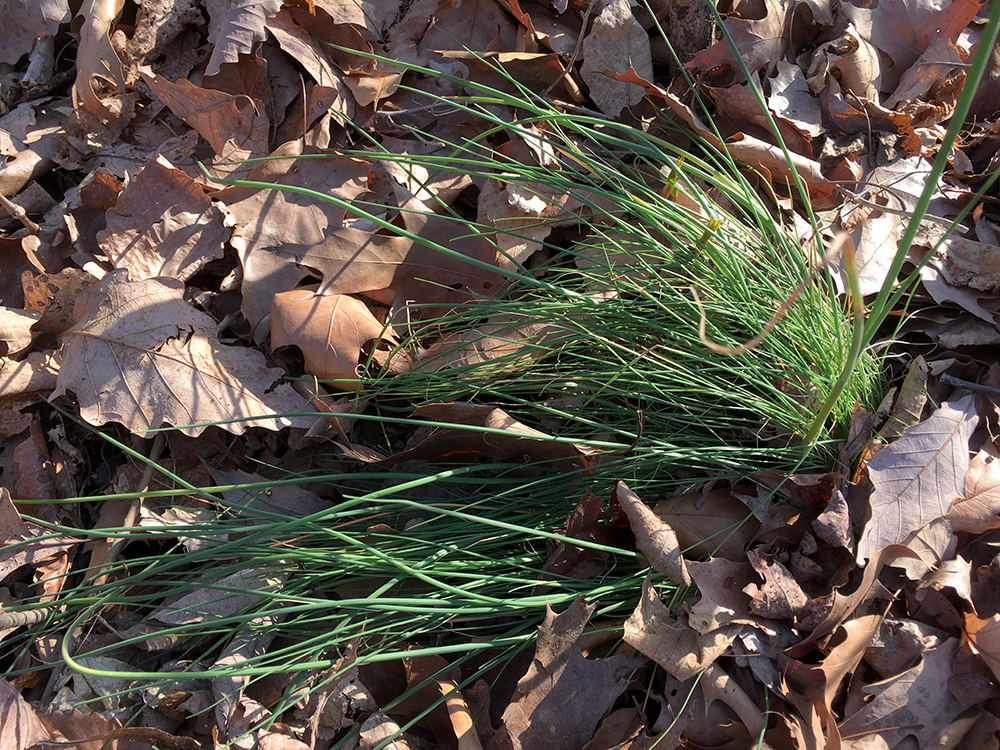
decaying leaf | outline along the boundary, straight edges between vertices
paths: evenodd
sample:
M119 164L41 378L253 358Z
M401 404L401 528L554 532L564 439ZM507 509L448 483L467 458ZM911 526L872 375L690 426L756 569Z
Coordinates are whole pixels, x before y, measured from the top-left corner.
M612 0L604 5L583 45L584 59L581 74L590 88L591 96L605 114L616 118L624 108L640 103L643 97L643 90L636 85L616 80L605 73L625 73L631 70L644 80L653 80L653 70L649 37L632 15L632 10L627 0Z
M965 480L965 496L956 500L946 518L955 532L983 533L1000 527L1000 453L994 445L988 441L971 461Z
M483 456L497 461L518 464L546 463L565 470L587 466L587 450L574 444L554 441L545 433L524 425L501 409L488 406L465 403L427 404L414 410L412 417L419 419L430 419L448 424L414 433L416 444L385 460L394 462L420 460L435 461L460 461Z
M310 419L279 415L302 410L305 401L287 384L281 383L282 371L265 367L264 356L255 350L219 345L215 320L184 302L182 282L166 278L128 281L126 269L109 273L101 283L89 289L83 299L85 314L80 323L64 335L63 363L53 397L74 392L80 404L81 415L92 424L99 425L114 420L139 433L166 425L183 426L184 435L198 436L210 422L218 422L229 431L239 435L252 425L274 429L293 424L308 426Z
M864 693L872 698L865 706L841 723L839 728L842 736L856 736L877 733L887 747L897 747L899 742L909 736L916 738L916 747L927 748L938 744L942 732L965 708L946 687L953 672L953 666L959 647L959 639L951 638L938 647L925 651L922 660L918 665L896 677L864 687Z
M97 241L115 267L128 269L132 281L163 276L187 280L212 259L222 257L224 243L228 238L222 223L222 215L197 183L185 173L176 169L161 155L146 164L120 195L115 206L107 211L107 229L98 234Z
M903 541L907 535L949 512L953 502L964 495L966 474L969 466L969 438L977 421L974 396L967 396L957 402L943 404L927 421L905 430L900 438L869 461L868 469L874 486L870 502L872 516L859 541L858 560L863 562L888 545Z
M600 659L586 659L580 651L577 643L595 606L579 598L565 611L557 616L548 606L544 622L540 627L534 660L518 684L514 698L503 713L501 728L488 747L492 750L507 747L516 750L529 750L542 747L552 750L576 750L589 741L602 716L624 690L632 672L646 663L645 658L616 655Z
M616 496L619 504L627 516L636 538L636 548L648 558L651 568L666 575L678 585L691 585L691 580L674 530L620 480L616 485Z
M36 311L18 310L4 307L0 307L0 356L6 356L20 352L30 346L33 338L32 328L42 317L41 313Z
M624 626L624 640L635 649L652 659L680 681L686 680L702 672L724 653L742 629L742 624L726 624L706 632L700 633L689 625L685 616L673 617L652 586L651 580L648 575L643 585L640 602Z

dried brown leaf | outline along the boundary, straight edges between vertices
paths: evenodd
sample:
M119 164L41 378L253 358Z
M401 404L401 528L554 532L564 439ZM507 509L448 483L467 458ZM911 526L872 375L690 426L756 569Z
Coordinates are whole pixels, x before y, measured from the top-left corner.
M731 560L745 559L745 549L754 538L760 526L749 510L733 494L740 490L755 491L751 485L735 488L726 487L714 489L706 493L690 493L679 497L660 500L654 508L656 515L673 529L677 536L682 551L690 556L721 557Z
M159 277L168 277L186 280L212 260L223 256L223 247L229 233L222 224L222 212L215 207L199 185L185 173L176 169L161 155L147 163L123 191L114 207L107 211L107 228L97 235L98 244L115 267L128 269L131 280Z
M411 415L418 419L428 419L469 427L464 429L447 424L414 433L415 445L384 460L393 462L421 460L430 461L461 461L485 456L496 461L523 464L544 462L567 470L587 466L586 450L574 444L552 441L550 436L521 423L499 408L483 405L456 402L420 406Z
M124 5L124 0L87 0L79 10L84 19L80 34L80 40L76 63L77 73L73 91L74 104L95 115L107 111L95 93L91 83L95 77L115 84L119 91L124 91L126 84L119 59L110 40L111 29Z
M600 110L610 117L617 117L624 108L630 107L642 101L644 94L640 86L614 79L611 74L633 72L644 80L654 80L649 36L633 16L628 0L611 0L603 6L583 44L584 62L580 73L590 89L590 94Z
M648 576L644 582L640 602L624 626L624 640L635 649L652 659L679 680L683 681L695 676L707 668L727 650L742 628L740 624L729 624L701 633L691 627L684 616L673 618L665 605L663 605Z
M679 546L677 536L669 524L665 522L622 482L617 481L615 492L619 504L627 516L636 538L636 547L648 560L653 569L667 576L678 585L691 585L691 579Z
M32 328L40 319L42 315L39 311L19 310L0 306L0 356L7 356L22 351L31 345L33 338Z
M619 655L598 659L588 659L583 656L577 643L595 606L579 598L558 616L549 607L539 633L533 662L519 682L513 699L503 713L501 727L488 746L492 750L506 747L521 750L543 747L553 750L577 750L590 740L601 718L627 686L631 673L646 663L646 659Z
M905 737L913 737L916 741L915 747L928 748L938 744L942 733L965 708L946 688L959 647L959 639L951 638L938 647L925 651L920 664L893 678L863 687L863 692L872 698L866 705L839 725L841 736L857 736L877 733L888 747L896 747Z
M273 349L289 345L298 347L303 355L305 372L322 379L333 381L332 385L343 390L355 391L359 388L358 369L362 349L368 342L382 338L393 342L393 336L360 300L347 295L323 295L308 289L296 289L274 295L270 323Z
M953 531L980 534L993 529L1000 528L1000 453L992 443L987 442L971 461L965 480L965 496L956 500L946 518L951 524Z
M223 2L208 2L209 18L209 42L215 46L206 71L207 75L218 74L221 64L237 62L241 54L248 54L253 51L255 44L264 40L266 36L265 23L268 18L277 14L281 7L281 0L227 0Z
M84 319L64 336L63 360L54 397L73 390L80 404L82 417L96 426L114 420L137 432L160 428L165 423L184 427L182 433L198 436L210 422L221 422L228 431L241 435L250 425L274 429L293 424L308 427L312 420L300 417L285 417L280 414L299 411L305 403L288 384L281 382L282 371L266 367L263 355L252 349L219 345L215 320L183 301L184 283L168 278L128 281L126 270L116 270L83 296Z
M947 514L953 502L964 495L964 482L969 466L969 438L977 421L974 397L970 395L952 403L945 403L924 423L907 429L900 438L869 461L868 470L874 487L870 501L871 519L865 528L859 541L858 560L862 563L884 547L904 540L910 533Z

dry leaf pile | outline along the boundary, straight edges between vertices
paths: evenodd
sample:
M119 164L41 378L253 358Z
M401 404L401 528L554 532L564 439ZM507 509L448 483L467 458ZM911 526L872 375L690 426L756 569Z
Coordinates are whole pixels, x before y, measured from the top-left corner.
M750 168L790 218L796 208L787 166L730 47L699 4L509 0L339 2L335 0L91 0L27 2L1 2L7 39L0 56L0 191L6 211L0 224L0 638L18 637L53 614L66 587L102 582L128 553L128 534L77 538L49 528L111 529L199 522L199 508L120 499L65 505L66 498L271 481L302 469L313 452L377 463L362 425L343 417L365 401L333 398L360 390L359 366L391 373L480 362L522 346L505 320L489 320L476 332L446 331L406 357L386 355L413 320L496 295L515 264L528 268L555 226L584 208L569 195L529 195L499 181L338 155L366 132L393 154L427 156L437 147L413 134L431 129L442 143L463 144L483 127L468 111L428 106L420 90L444 97L466 93L462 80L510 88L512 79L568 110L647 125L666 111ZM55 634L0 655L12 678L0 682L0 748L101 748L328 748L347 737L351 747L586 750L618 748L1000 748L1000 366L1000 274L995 186L959 233L937 245L945 227L999 162L997 55L976 94L968 127L911 250L914 264L935 248L898 339L911 365L897 393L877 414L858 409L835 474L784 476L761 471L734 483L698 475L677 498L641 497L620 482L606 502L587 491L550 548L544 573L600 580L617 561L572 539L639 550L653 570L627 622L592 622L593 601L546 613L535 647L488 675L422 653L391 662L364 662L351 642L316 689L283 701L295 677L180 679L166 692L63 668ZM829 235L846 232L857 248L862 293L879 290L967 75L984 11L974 2L744 0L727 11L724 23L774 119ZM395 438L393 461L543 461L566 471L591 465L587 447L556 441L492 405L451 403L424 406L417 419L465 424L471 431L426 428ZM222 601L200 588L133 624L153 642L157 623L237 613L285 575L262 566L224 583L248 593ZM96 672L135 672L135 649L115 651L122 634L97 616L71 638ZM321 512L330 499L307 488L231 500L293 517ZM656 30L661 22L713 113L719 136L707 128ZM212 654L218 664L236 664L273 644L235 634ZM434 213L453 205L497 232L485 239ZM177 671L168 639L145 653L145 671ZM503 147L525 163L545 163L544 148L520 137ZM316 376L331 385L293 388L288 371ZM524 341L545 339L544 325L515 328ZM73 421L75 415L118 441L111 445ZM287 190L224 184L234 179L283 185ZM425 77L404 66L426 66L446 75ZM137 455L168 469L154 477ZM681 588L661 601L664 577Z

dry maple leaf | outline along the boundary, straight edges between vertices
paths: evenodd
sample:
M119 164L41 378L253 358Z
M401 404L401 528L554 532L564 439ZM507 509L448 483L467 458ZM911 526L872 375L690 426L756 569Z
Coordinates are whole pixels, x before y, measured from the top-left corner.
M263 355L252 349L219 345L215 320L183 301L184 283L166 278L129 281L127 270L116 270L81 297L83 316L80 323L64 335L63 360L54 396L75 392L84 419L95 426L116 420L138 434L167 424L185 427L180 431L194 438L210 423L220 422L225 429L240 435L250 425L276 430L288 425L309 426L311 418L285 416L281 414L303 410L304 402L289 385L281 382L282 370L266 367Z

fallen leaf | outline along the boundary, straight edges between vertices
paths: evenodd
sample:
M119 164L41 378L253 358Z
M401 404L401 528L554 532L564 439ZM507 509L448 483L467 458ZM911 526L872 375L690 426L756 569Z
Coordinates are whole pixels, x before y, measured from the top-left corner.
M1000 680L1000 615L994 615L989 618L983 619L972 613L965 613L965 632L973 646L998 680Z
M238 435L253 426L275 429L292 424L308 427L312 419L280 416L302 410L305 402L288 384L281 382L282 371L266 367L263 355L252 349L219 345L215 320L183 301L184 283L168 278L128 281L125 269L108 274L101 283L90 288L83 299L85 314L80 323L64 335L63 361L53 397L75 392L84 419L98 426L114 419L137 433L159 428L165 423L180 427L189 437L201 434L209 423L218 422L225 429Z
M623 482L618 481L615 486L616 499L628 518L636 539L636 547L648 560L651 567L655 570L666 575L676 584L687 586L691 584L691 579L681 553L676 535L672 528L646 505Z
M707 493L689 493L680 497L661 500L654 507L654 512L673 529L677 536L682 552L692 557L702 556L721 557L731 560L745 560L745 549L755 537L760 525L749 510L733 495L739 489L753 492L753 486L741 486L737 488L715 488Z
M51 537L50 532L40 526L23 520L11 500L9 490L0 486L0 545L0 581L13 572L26 565L39 565L53 557L59 555L77 543L77 539L65 536Z
M624 625L624 641L637 650L652 659L677 679L683 681L699 674L725 653L744 626L737 624L727 624L707 632L698 632L687 623L685 616L674 618L663 604L648 575L644 583L639 604Z
M322 295L308 289L295 289L274 295L270 320L272 349L290 345L298 347L303 355L305 371L343 390L355 391L359 388L358 370L362 347L370 342L379 340L394 341L391 331L375 317L362 301L347 295Z
M841 723L839 729L842 736L860 736L877 733L889 748L895 747L907 737L914 737L918 748L932 747L938 743L940 732L952 722L965 708L945 687L948 683L959 646L958 638L950 638L938 647L926 650L919 664L902 674L884 681L865 686L862 692L871 699L865 706Z
M544 463L564 471L587 466L586 451L571 443L553 441L549 435L523 424L499 408L483 405L455 402L421 406L414 410L412 418L427 419L449 423L414 434L417 444L384 460L391 462L422 460L429 461L459 461L482 456L500 462L519 464L533 464Z
M953 531L980 534L993 529L1000 528L1000 453L992 442L987 442L971 461L965 480L965 496L956 500L946 517L951 524Z
M594 20L591 31L585 38L583 44L583 64L580 74L589 87L591 97L603 113L611 117L617 117L624 108L633 106L643 100L644 92L639 86L613 79L609 74L632 72L646 80L654 80L649 36L633 16L631 7L626 0L609 0Z
M750 609L753 614L770 619L785 620L793 620L800 615L808 602L808 598L786 567L779 561L772 558L767 558L758 550L750 550L749 557L751 564L764 581L762 586L752 582L743 590L751 599Z
M0 679L0 748L7 750L18 750L24 748L31 748L44 741L56 739L44 724L36 711L23 699L18 691L14 689L6 679Z
M583 656L577 643L595 607L578 598L563 613L556 615L548 605L544 622L539 628L535 655L531 665L518 683L514 697L503 713L501 727L488 748L501 748L505 739L514 750L527 750L544 747L550 750L577 750L590 740L600 720L627 686L631 674L646 663L645 658L616 655L599 659L588 659Z
M94 77L115 84L119 92L124 92L126 86L120 61L110 41L111 28L124 6L124 0L87 0L78 12L85 19L81 28L76 64L77 74L73 89L74 104L93 114L108 114L104 105L95 93L92 84Z
M870 501L871 518L862 533L858 548L858 563L862 564L880 550L892 544L903 541L908 535L936 519L947 515L954 501L964 496L964 481L969 465L969 438L977 421L974 396L969 395L953 403L945 403L925 422L905 430L900 438L868 461L868 470L874 487Z
M187 280L213 259L222 257L228 233L222 224L222 214L205 194L201 186L183 172L174 168L163 156L157 156L146 164L122 192L115 206L107 211L107 228L97 235L98 244L116 268L128 268L131 281L159 276Z
M0 356L8 356L22 351L30 346L33 338L32 327L43 317L39 311L18 310L0 306Z
M208 2L209 22L209 41L214 47L206 72L207 76L218 73L222 64L236 62L241 54L248 54L252 52L256 43L263 41L266 35L265 24L267 19L277 14L282 6L280 0L216 0Z

